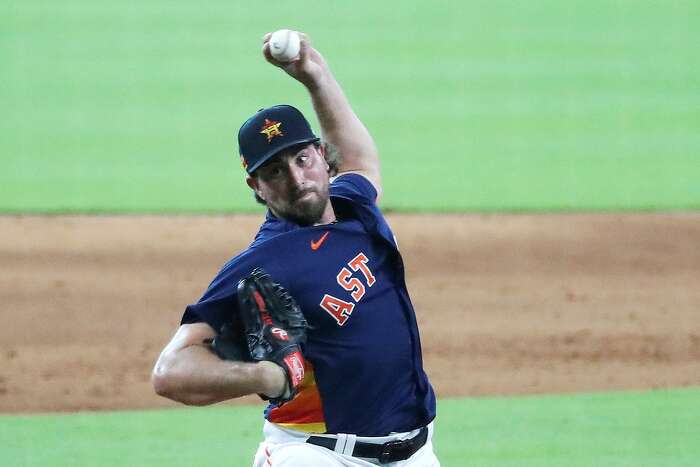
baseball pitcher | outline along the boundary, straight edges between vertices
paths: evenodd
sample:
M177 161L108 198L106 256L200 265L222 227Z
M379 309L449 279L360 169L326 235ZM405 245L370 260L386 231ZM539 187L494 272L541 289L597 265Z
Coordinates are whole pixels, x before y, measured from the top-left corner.
M272 58L268 33L263 40L263 54L268 62L282 69L308 89L323 138L318 138L301 112L287 104L261 109L244 122L238 133L239 151L247 182L257 200L267 206L267 216L249 247L225 264L197 303L187 306L178 331L162 352L153 370L153 383L157 394L190 405L205 405L256 393L269 402L264 412L263 440L254 458L253 466L440 466L432 447L435 395L423 368L420 339L415 314L406 286L403 262L392 232L376 204L381 194L380 162L374 141L351 107L323 57L302 34L299 56L287 63Z

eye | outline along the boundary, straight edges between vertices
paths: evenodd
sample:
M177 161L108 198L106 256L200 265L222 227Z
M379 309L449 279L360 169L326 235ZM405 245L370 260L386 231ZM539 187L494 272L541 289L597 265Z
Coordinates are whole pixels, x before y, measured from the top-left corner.
M264 179L271 179L276 178L282 175L283 171L282 167L278 165L272 165L274 166L265 167L263 172L261 174Z
M297 155L297 161L299 165L306 166L309 161L309 156L306 152L302 152Z

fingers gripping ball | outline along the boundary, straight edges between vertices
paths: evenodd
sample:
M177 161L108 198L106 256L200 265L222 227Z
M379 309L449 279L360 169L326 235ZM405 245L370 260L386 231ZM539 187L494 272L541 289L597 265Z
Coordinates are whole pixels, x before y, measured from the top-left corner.
M299 56L300 48L300 38L297 32L287 29L284 29L273 32L271 36L269 42L271 56L280 62L290 62Z
M285 370L287 378L287 388L281 396L272 401L278 403L283 403L292 399L304 378L304 361L300 346L306 342L306 332L308 325L299 306L291 295L279 284L274 282L270 276L261 269L255 269L252 273L240 281L237 287L239 307L249 353L253 361L267 360L277 363Z

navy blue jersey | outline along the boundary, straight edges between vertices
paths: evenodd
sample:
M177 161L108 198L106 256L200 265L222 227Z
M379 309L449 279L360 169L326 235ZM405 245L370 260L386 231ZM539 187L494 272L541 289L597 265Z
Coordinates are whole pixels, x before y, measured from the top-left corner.
M197 304L188 306L182 320L182 324L205 321L218 331L237 311L236 284L256 267L262 267L295 297L311 326L303 351L306 361L306 377L296 398L280 407L269 405L264 414L270 422L298 430L322 433L351 433L363 436L381 436L393 432L406 432L427 424L435 417L435 396L422 367L421 347L414 311L406 288L403 263L392 232L375 203L376 191L367 179L357 174L345 174L336 178L330 186L330 196L338 222L305 228L278 218L269 213L250 247L226 263Z

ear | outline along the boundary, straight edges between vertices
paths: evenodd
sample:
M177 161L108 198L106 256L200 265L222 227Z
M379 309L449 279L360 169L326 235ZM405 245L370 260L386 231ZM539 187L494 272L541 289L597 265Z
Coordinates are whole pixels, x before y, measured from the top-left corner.
M320 144L317 148L319 152L322 157L326 167L326 171L330 170L330 166L326 158L326 148L324 144Z
M253 177L247 174L246 179L246 183L260 198L264 200L259 187L259 183L256 177Z

